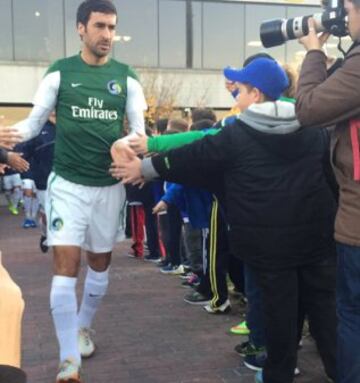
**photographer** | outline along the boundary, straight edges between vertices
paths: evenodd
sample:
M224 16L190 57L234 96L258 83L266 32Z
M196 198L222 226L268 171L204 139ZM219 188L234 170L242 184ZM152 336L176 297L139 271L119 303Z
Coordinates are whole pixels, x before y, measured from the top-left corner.
M329 34L316 35L313 20L309 19L309 34L299 40L308 52L303 63L298 86L296 110L298 119L303 126L327 126L336 125L331 144L331 158L340 191L339 205L335 225L335 238L337 242L338 262L337 290L338 330L338 378L337 383L354 383L360 381L360 355L358 348L360 341L360 187L360 153L359 144L360 108L360 0L344 0L344 6L348 16L348 27L349 33L354 43L348 52L341 68L328 78L326 68L326 56L321 49Z

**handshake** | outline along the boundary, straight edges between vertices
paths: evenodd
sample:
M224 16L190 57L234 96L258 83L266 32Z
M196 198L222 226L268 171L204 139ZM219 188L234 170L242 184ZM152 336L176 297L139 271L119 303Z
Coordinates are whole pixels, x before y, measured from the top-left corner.
M120 180L124 184L129 184L143 186L145 182L141 169L141 160L137 155L149 155L147 147L147 136L137 133L115 141L111 148L111 155L113 161L109 170L110 173L115 179Z

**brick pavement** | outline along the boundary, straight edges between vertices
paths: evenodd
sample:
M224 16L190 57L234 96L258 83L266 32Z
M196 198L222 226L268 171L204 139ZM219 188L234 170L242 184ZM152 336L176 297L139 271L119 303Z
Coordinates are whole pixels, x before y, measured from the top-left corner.
M124 256L129 248L129 243L125 242L115 248L109 291L95 320L94 326L96 330L98 350L95 357L84 362L85 383L253 383L253 373L246 368L240 365L241 358L233 352L234 345L246 339L236 336L232 336L227 333L230 326L238 322L243 310L234 300L234 310L228 315L216 316L205 313L200 307L187 305L182 299L187 290L180 286L180 281L177 277L162 275L155 265ZM3 252L3 262L15 280L22 289L26 305L23 321L23 368L28 373L28 383L53 383L57 365L57 346L48 306L51 277L51 256L42 254L38 249L39 232L35 229L20 229L21 218L10 216L5 208L0 208L0 248ZM307 338L299 355L299 367L302 372L301 376L295 379L295 383L326 383L321 366L312 341ZM79 280L83 282L84 266Z

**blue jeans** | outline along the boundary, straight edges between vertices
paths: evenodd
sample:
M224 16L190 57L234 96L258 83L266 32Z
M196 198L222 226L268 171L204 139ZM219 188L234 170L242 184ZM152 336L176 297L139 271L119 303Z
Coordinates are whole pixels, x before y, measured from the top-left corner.
M248 301L246 319L247 325L250 331L249 340L251 343L257 347L261 347L265 346L265 336L264 319L262 297L262 293L260 288L257 282L255 274L251 267L244 263L245 287L245 293Z
M338 262L337 269L337 313L338 317L337 340L337 356L338 378L337 383L360 383L360 285L360 247L351 246L337 243Z

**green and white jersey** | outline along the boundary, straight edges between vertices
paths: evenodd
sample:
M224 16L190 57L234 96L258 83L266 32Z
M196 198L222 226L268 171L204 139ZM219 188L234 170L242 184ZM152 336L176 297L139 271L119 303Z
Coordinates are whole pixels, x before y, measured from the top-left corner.
M147 108L143 92L136 75L129 66L111 59L105 64L101 66L92 66L85 63L79 55L57 61L49 68L39 87L34 99L34 109L30 115L27 124L31 131L28 138L36 134L40 119L43 124L44 113L47 117L52 110L56 108L56 132L54 166L54 172L67 180L78 184L90 186L107 186L119 182L111 177L108 172L111 162L110 149L112 144L123 135L123 128L124 118L126 113L129 123L130 133L136 132L144 133L144 122L143 111Z

